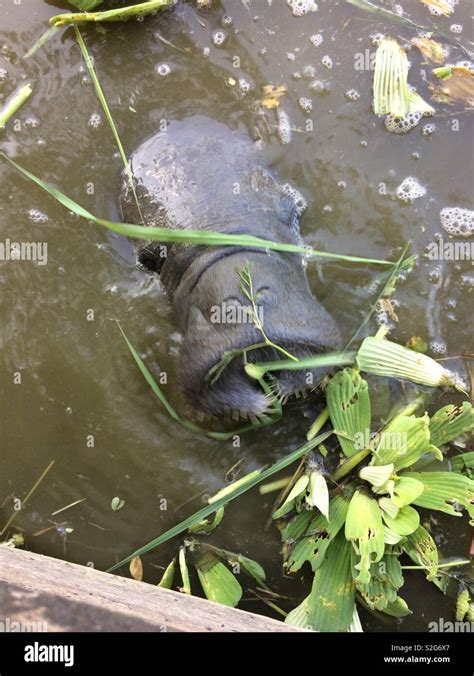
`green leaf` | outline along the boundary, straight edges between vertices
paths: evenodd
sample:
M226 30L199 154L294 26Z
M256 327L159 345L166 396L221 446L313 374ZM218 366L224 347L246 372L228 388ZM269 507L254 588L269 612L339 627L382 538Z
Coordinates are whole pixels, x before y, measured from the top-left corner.
M156 586L163 588L171 589L173 584L176 566L176 562L174 558L167 567L160 581Z
M322 632L347 631L352 622L355 604L355 586L352 579L351 562L351 546L345 539L342 530L330 544L324 562L315 573L312 588L309 596L295 609L287 615L285 622L290 625L302 627Z
M402 536L407 536L414 532L418 528L420 519L419 514L412 506L405 506L398 510L398 515L394 518L388 515L386 511L383 512L383 520L390 529L392 531Z
M399 618L407 616L412 614L412 612L409 608L405 600L401 597L397 596L396 600L385 607L382 612L393 617Z
M145 16L165 7L172 6L175 0L148 0L147 2L143 2L133 5L116 9L112 9L107 11L60 14L50 18L50 23L55 26L61 27L72 24L87 22L125 21L131 18ZM79 3L81 0L73 0ZM85 4L88 0L83 0Z
M188 530L189 533L210 533L214 531L218 526L221 522L223 518L225 509L224 507L220 507L215 513L213 520L211 521L208 519L204 519L192 525Z
M447 385L456 386L457 381L454 375L440 364L428 356L414 351L391 341L377 337L368 336L362 343L359 349L356 361L360 370L366 372L381 376L406 379L418 384L433 387Z
M309 479L308 475L304 474L297 480L286 499L283 503L272 515L272 519L278 519L284 516L288 513L294 508L296 499L302 494L304 493L309 483Z
M114 497L111 502L111 509L116 512L120 510L124 507L125 503L126 502L122 499L118 497Z
M426 577L428 581L433 581L437 575L439 556L436 544L429 532L423 526L419 525L417 529L406 538L402 545L403 549L413 562L426 568Z
M301 568L305 561L309 561L313 570L316 571L322 564L329 545L338 533L344 524L348 508L349 503L347 499L341 495L337 495L331 499L329 506L329 522L323 514L318 514L311 522L308 526L305 536L301 540L297 541L286 563L287 571L291 573L295 572Z
M103 0L68 0L69 4L73 5L75 7L80 10L89 11L102 4Z
M370 567L372 562L379 562L383 555L385 547L384 534L381 511L376 500L365 493L361 489L357 489L351 499L348 510L345 526L345 537L352 542L355 552L360 558L355 567L359 572L356 581L367 584L370 580Z
M362 379L358 371L352 368L345 368L334 375L326 390L327 404L332 424L344 454L349 458L364 447L364 441L370 433L371 411L367 382Z
M450 458L449 461L451 465L452 471L459 473L466 474L472 479L474 474L472 470L474 470L474 451L469 452L457 455Z
M421 495L424 489L423 483L415 479L402 475L395 482L392 498L391 499L396 507L401 508L410 504Z
M408 114L410 99L408 85L408 61L406 53L393 38L386 38L381 41L376 51L373 90L373 107L375 115L393 114L400 117L404 117Z
M186 560L186 555L185 548L182 546L179 551L179 554L178 558L182 581L182 590L184 593L189 595L192 594L191 588L188 568Z
M201 585L206 596L210 600L228 606L233 607L237 606L242 596L243 591L241 586L236 578L230 570L212 553L206 552L200 559L199 563L195 564Z
M469 589L463 589L458 595L456 602L456 614L455 618L457 622L462 622L469 611L470 603L471 599L470 598Z
M383 610L390 604L396 601L397 595L397 590L402 586L404 582L400 563L397 555L390 552L385 554L378 563L372 563L370 570L370 582L366 584L356 584L358 590L369 607L373 610Z
M404 538L390 529L385 525L384 526L384 540L385 544L390 545L395 545L402 541ZM380 500L379 503L380 505Z
M472 519L474 519L474 481L463 475L453 472L412 472L403 475L421 481L424 485L424 492L412 503L424 508L438 510L454 516L462 516L461 512L455 508L456 503L465 507Z
M381 493L392 492L388 489L388 485L394 471L394 467L393 463L385 465L370 465L363 468L359 471L359 477L363 480L368 482L373 486L372 490L377 493ZM391 480L390 485L395 484Z
M448 405L440 409L431 417L429 425L431 443L438 447L451 441L474 428L474 411L470 402L465 401L460 405Z
M441 451L430 443L429 428L429 419L426 414L422 417L400 415L396 416L381 433L378 447L374 453L370 464L376 466L394 463L395 472L413 465L424 453L431 453L439 460L443 459Z
M238 564L242 570L255 579L260 586L266 586L266 573L260 563L241 554L237 554L227 550L222 550L230 565Z
M283 542L291 544L301 537L308 527L314 516L312 510L303 510L303 511L291 518L281 529L281 535Z
M311 506L317 508L328 520L329 506L329 494L326 479L320 471L314 469L309 476L309 483L308 494L306 498L306 503Z

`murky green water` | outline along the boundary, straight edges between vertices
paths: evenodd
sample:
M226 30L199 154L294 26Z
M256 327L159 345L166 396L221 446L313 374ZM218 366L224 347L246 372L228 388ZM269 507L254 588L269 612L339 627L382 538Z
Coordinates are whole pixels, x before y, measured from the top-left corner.
M104 569L200 507L206 495L219 490L235 463L242 474L272 461L300 445L315 411L315 403L290 407L282 424L244 438L240 448L194 436L169 420L137 372L113 320L118 318L150 366L169 372L168 396L177 401L173 375L179 340L166 299L155 282L135 269L128 241L79 220L2 163L0 188L2 240L48 242L48 263L0 262L0 427L1 433L0 524L11 514L10 496L24 496L51 459L56 463L15 523L24 530L28 549ZM414 32L395 24L385 24L343 2L319 1L319 11L297 19L282 0L214 1L215 10L197 12L191 4L180 4L174 11L142 21L88 28L83 32L127 152L159 128L160 122L200 112L263 137L269 164L302 191L310 204L301 228L307 241L318 248L363 256L396 258L409 238L419 254L440 231L439 212L443 206L472 207L472 118L460 108L438 103L433 137L421 135L423 123L406 136L390 135L370 110L372 72L355 68L356 59L374 49L369 36L379 31L410 39ZM47 19L67 5L36 0L1 0L0 98L5 99L23 79L34 84L34 96L0 137L1 149L99 215L118 218L116 196L121 163L71 30L60 35L26 62L21 58L45 28ZM417 334L448 355L472 352L472 263L440 263L423 260L397 292L399 322L393 337L402 342ZM263 530L272 501L253 492L231 506L212 541L257 559L267 568L272 588L292 597L290 608L305 594L299 580L282 579L277 529ZM312 286L339 322L346 339L357 329L375 299L379 269L322 262L309 268ZM366 628L424 630L429 619L451 616L452 605L418 573L407 573L404 594L415 615L400 623L362 615ZM259 112L255 103L266 83L288 87L281 105L294 129L289 145L280 143L274 111ZM435 516L442 555L466 555L469 549L468 522ZM392 196L405 177L414 175L427 193L410 206ZM176 548L174 543L145 558L145 578L154 582ZM464 25L463 37L469 38L470 2L460 2L452 19L435 19L448 33L451 22ZM410 80L427 99L421 55L411 50ZM417 1L400 3L414 20L427 24L430 15ZM125 500L125 508L114 514L109 505L115 495ZM54 517L51 513L83 497L85 502ZM312 113L304 112L298 103L301 96L312 99ZM225 30L225 44L215 47L212 34ZM313 92L315 79L326 82L324 93ZM361 95L355 102L344 95L353 88ZM262 611L255 601L248 600L241 607ZM323 43L316 47L309 38L320 33ZM453 45L452 60L465 58ZM332 69L322 65L325 55L332 59Z

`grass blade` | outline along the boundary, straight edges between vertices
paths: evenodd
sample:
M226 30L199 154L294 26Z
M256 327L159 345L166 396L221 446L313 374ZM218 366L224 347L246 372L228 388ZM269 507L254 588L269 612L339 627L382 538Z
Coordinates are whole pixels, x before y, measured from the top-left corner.
M129 164L114 121L105 96L98 79L93 63L86 46L81 33L77 25L74 25L75 34L89 73L91 77L94 87L116 142L124 167L135 201L141 221L144 222L137 195L134 181Z
M95 223L117 233L131 238L165 242L170 243L189 243L199 245L224 246L241 246L267 250L297 253L354 263L380 265L384 266L395 267L398 273L401 266L401 260L396 263L382 260L357 257L318 251L309 247L276 242L249 235L229 235L221 232L188 230L148 227L141 225L116 222L101 218L95 216L62 192L54 186L40 179L17 163L2 152L0 152L0 156L9 162L18 171L49 194L69 210L82 218Z
M55 26L51 26L47 31L45 31L24 56L23 58L27 59L32 56L35 52L41 48L52 38L61 30L60 28Z
M32 94L32 88L31 84L26 84L14 93L7 101L5 106L0 111L0 128L4 127L8 121L24 104Z
M216 501L209 504L139 549L131 554L121 561L109 568L107 572L111 572L130 562L134 557L143 555L167 541L184 532L195 523L200 521L252 488L295 462L328 438L332 434L332 430L320 435L278 461L268 468L261 471L257 474L249 481L242 484L234 490L229 492L223 497Z

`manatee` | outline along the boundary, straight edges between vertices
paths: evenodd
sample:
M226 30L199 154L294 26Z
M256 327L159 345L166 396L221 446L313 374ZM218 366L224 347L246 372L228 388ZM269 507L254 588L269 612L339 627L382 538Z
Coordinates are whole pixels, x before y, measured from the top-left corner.
M171 303L183 338L177 372L179 384L193 410L207 416L260 417L271 408L272 400L244 371L242 354L232 360L215 383L208 375L224 354L262 342L262 335L247 311L250 304L243 292L237 271L249 266L258 310L267 337L297 358L341 349L341 337L337 324L312 293L307 280L304 255L238 246L209 246L189 244L164 245L156 241L132 240L138 268L159 277ZM129 164L134 180L143 223L147 226L216 231L231 234L248 234L282 243L301 244L299 223L304 201L300 194L282 181L265 165L260 147L246 134L200 114L169 123L166 129L145 140L130 157ZM282 399L314 389L326 373L325 369L314 369L310 375L305 370L273 372L272 391ZM140 216L129 182L123 173L120 203L124 222L140 223ZM285 358L278 350L267 347L246 352L248 362Z

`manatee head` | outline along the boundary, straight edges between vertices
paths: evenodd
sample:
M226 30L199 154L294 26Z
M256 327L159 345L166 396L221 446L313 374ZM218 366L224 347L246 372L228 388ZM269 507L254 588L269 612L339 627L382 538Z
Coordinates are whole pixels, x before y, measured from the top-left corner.
M209 372L219 363L223 356L262 342L262 334L258 329L251 311L251 304L244 291L246 287L237 271L248 269L250 273L258 318L268 339L299 358L320 353L336 351L341 348L341 337L335 321L311 293L300 257L294 254L269 253L252 250L224 253L192 278L192 284L183 284L173 303L179 311L184 336L178 374L180 384L189 402L195 410L211 416L230 415L234 418L244 418L263 415L271 408L272 398L265 395L259 384L246 375L241 354L229 362L217 380ZM273 392L283 399L315 388L329 369L316 369L309 371L302 370L273 372ZM266 361L286 358L278 351L268 346L246 352L248 361Z

